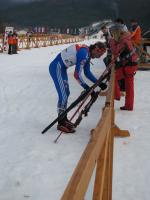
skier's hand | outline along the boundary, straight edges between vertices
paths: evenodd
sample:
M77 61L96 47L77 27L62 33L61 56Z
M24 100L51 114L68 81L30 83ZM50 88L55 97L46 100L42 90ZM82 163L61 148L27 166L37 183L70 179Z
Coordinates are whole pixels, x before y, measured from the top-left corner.
M107 88L107 84L102 82L102 83L99 84L99 87L102 89L100 90L105 90Z
M81 96L82 95L88 91L85 89L81 92Z
M91 98L95 98L97 95L95 91L94 90L91 94Z

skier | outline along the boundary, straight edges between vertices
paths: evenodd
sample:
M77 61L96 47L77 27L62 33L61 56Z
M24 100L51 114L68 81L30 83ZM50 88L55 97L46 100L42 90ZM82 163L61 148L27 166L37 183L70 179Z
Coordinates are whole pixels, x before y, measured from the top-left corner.
M113 59L115 63L116 69L115 88L115 96L116 100L120 100L120 90L119 86L118 81L122 79L125 79L125 90L126 94L125 99L125 106L120 107L121 110L133 110L134 98L134 76L137 69L137 55L133 46L130 33L124 31L123 26L121 25L115 25L111 27L111 31L113 38L110 39L110 45L113 56Z
M54 82L58 95L58 102L57 106L58 116L67 109L67 103L70 92L69 89L67 70L70 67L75 65L74 77L82 87L86 90L90 87L86 84L82 77L81 73L83 69L85 75L88 79L94 83L97 81L96 77L94 76L90 70L90 59L99 58L106 52L106 49L104 44L100 42L98 42L94 44L89 46L76 44L70 46L57 55L55 59L50 63L49 67L49 71L52 78ZM75 132L75 128L73 123L72 123L67 119L66 115L64 118L58 121L57 129L66 133L71 133ZM105 83L101 83L100 86L102 90L106 89L107 85Z

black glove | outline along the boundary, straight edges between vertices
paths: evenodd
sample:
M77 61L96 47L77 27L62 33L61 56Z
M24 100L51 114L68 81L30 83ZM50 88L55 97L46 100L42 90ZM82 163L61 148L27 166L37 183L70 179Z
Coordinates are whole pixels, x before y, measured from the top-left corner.
M96 98L97 95L95 91L94 90L91 94L91 98Z
M89 91L90 87L88 85L87 88L82 91L81 94L82 95L87 92L88 89Z
M107 84L102 82L102 83L99 84L99 87L102 89L100 90L105 90L107 88Z

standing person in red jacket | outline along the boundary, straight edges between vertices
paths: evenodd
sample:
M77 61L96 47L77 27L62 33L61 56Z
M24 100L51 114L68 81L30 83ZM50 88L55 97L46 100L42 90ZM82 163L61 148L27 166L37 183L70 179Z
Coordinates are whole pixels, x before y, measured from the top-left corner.
M122 110L126 110L130 111L133 110L134 100L134 76L137 69L137 55L133 46L130 33L126 32L124 32L122 25L115 25L111 27L111 33L113 37L110 40L110 46L115 64L116 68L115 87L115 96L116 100L120 100L120 90L119 86L118 81L122 79L125 79L125 89L126 93L125 100L125 105L119 108Z
M9 55L13 54L13 40L12 31L10 31L8 35L8 46L9 44L8 53Z
M137 54L139 58L139 61L142 57L142 44L141 46L142 42L142 32L141 28L137 22L136 20L132 19L131 22L131 38L132 42L136 49Z
M132 19L131 22L131 39L134 44L138 46L142 45L141 44L142 38L141 32L142 33L141 27L139 25L136 20Z

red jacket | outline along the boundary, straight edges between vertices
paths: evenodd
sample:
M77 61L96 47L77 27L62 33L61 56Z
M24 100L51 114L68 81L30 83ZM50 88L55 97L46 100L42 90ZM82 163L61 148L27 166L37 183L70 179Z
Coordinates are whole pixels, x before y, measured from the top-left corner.
M131 33L131 39L134 45L135 42L136 45L140 45L142 40L141 34L141 30L140 26L136 26L138 27Z
M13 44L16 45L18 41L18 39L16 35L14 33L12 37L13 37Z
M13 36L9 36L8 39L8 44L10 45L11 44L12 46L13 42Z
M124 56L123 59L127 61L129 60L129 56L130 58L130 59L133 63L137 63L137 55L133 46L131 39L131 35L128 33L124 33L121 37L120 41L118 42L116 42L112 37L109 42L112 54L113 54L115 60L122 54L123 54L124 49L127 47L129 52L129 55Z

